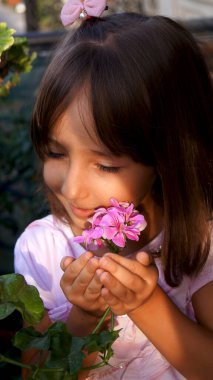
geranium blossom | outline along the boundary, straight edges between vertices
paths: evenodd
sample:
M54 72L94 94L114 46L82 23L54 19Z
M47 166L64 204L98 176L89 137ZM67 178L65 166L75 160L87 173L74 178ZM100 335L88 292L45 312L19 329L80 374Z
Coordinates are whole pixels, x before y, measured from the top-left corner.
M105 245L111 248L114 246L121 248L125 247L127 239L138 241L141 231L144 230L147 224L144 218L134 207L133 203L119 202L113 198L110 200L111 206L107 208L101 208L97 209L92 217L88 221L91 225L90 229L85 229L81 236L74 237L74 241L78 243L84 243L87 248L94 249Z

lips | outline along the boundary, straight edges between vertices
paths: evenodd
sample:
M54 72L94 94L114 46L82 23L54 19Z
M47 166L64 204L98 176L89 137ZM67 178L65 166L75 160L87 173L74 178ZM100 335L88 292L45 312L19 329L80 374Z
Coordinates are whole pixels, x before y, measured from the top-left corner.
M87 209L79 208L75 206L71 205L73 206L70 207L72 212L75 216L85 219L86 217L86 219L93 215L94 211L95 210Z

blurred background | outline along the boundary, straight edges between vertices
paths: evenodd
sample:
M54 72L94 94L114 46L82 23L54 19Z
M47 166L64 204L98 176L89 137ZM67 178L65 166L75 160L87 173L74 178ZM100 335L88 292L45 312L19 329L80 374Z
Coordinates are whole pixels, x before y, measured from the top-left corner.
M48 31L62 28L59 18L61 8L66 1L60 0L0 0L0 21L6 21L8 25L16 29L18 33L24 33L28 31ZM109 12L134 11L150 15L157 14L162 14L174 18L184 20L191 19L208 18L213 17L213 0L132 0L108 0Z
M22 74L20 83L11 89L7 96L0 96L0 274L13 272L13 247L17 238L29 222L48 214L48 207L39 189L39 184L37 162L33 152L29 136L30 118L34 101L42 74L49 60L55 46L66 32L62 26L59 17L64 1L56 0L0 0L0 22L6 22L8 27L16 29L16 36L27 36L29 43L30 51L37 53L37 57L33 62L33 70L27 74ZM202 47L209 69L213 72L213 0L108 0L109 12L136 11L147 15L162 14L178 20L192 31Z

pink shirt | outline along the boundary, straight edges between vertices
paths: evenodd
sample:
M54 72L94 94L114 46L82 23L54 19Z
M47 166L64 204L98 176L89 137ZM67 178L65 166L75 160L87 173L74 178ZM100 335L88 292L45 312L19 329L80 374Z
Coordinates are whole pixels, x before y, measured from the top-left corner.
M67 300L60 287L60 280L63 273L60 267L61 259L65 256L71 256L77 258L86 250L78 244L73 242L73 234L69 226L63 223L51 215L42 219L37 220L30 224L23 233L18 240L15 247L15 271L24 275L27 282L36 286L52 321L60 320L65 322L72 306ZM166 380L185 379L182 375L173 368L147 338L133 323L126 315L117 317L117 321L116 328L121 330L119 337L113 345L114 355L110 362L111 366L107 366L91 372L88 379L100 379L109 380L114 379L137 380ZM185 276L180 286L173 288L166 284L162 268L161 259L159 258L155 260L157 266L159 271L159 284L164 291L172 300L182 312L195 321L194 313L191 301L192 295L203 286L213 280L213 248L211 245L210 255L204 267L197 277L192 278ZM162 233L142 249L150 251L157 248L161 244Z

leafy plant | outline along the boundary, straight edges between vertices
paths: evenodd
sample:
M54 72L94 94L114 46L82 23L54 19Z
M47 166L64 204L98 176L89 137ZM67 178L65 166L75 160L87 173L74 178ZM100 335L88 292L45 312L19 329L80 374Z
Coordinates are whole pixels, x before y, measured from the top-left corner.
M30 52L28 44L28 41L26 37L12 37L16 30L8 28L6 23L0 23L0 87L0 96L7 96L11 88L19 83L20 79L20 74L29 72L32 68L32 63L37 56L35 52L31 53Z
M7 24L2 22L1 24L0 22L0 37L1 35L0 42L0 56L2 55L3 51L7 50L12 46L14 42L14 39L13 34L16 32L14 31L16 30L7 28Z
M66 324L61 322L57 322L51 325L43 334L35 330L32 325L39 323L44 314L44 306L37 290L35 287L27 284L23 276L19 274L8 274L0 276L0 319L4 319L16 309L22 314L24 320L32 326L19 330L16 334L13 340L13 345L22 351L32 348L36 349L42 352L47 352L47 358L45 362L42 366L38 363L33 365L26 365L18 361L5 356L0 353L0 362L8 363L28 369L30 372L30 379L43 380L76 380L80 370L99 368L107 364L110 358L113 354L112 347L113 342L118 338L119 331L114 331L114 329L98 332L106 316L106 311L93 332L84 338L72 336L67 330ZM94 352L99 352L100 358L100 362L89 368L82 368L83 362L86 355Z

